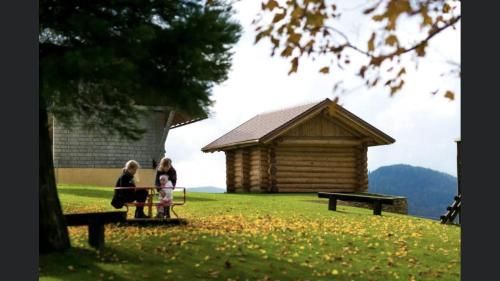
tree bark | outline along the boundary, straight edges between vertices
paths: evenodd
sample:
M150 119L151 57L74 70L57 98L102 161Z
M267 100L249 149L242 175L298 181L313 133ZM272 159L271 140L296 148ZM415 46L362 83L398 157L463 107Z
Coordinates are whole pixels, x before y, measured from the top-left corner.
M48 127L48 116L44 100L40 97L39 122L39 212L39 252L44 253L64 250L69 248L70 244L68 232L58 196L55 180L51 144Z

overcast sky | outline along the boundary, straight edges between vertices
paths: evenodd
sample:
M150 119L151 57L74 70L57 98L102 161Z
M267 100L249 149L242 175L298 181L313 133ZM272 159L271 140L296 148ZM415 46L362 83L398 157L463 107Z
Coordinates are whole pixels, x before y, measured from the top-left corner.
M259 113L336 97L332 91L334 83L331 76L319 74L318 69L325 65L314 61L301 62L298 73L287 76L290 66L288 61L275 57L270 57L270 47L267 43L254 45L254 27L251 23L259 9L260 1L252 0L243 0L235 5L238 12L235 17L243 26L244 32L239 42L234 48L233 64L228 80L214 88L212 97L215 101L210 118L199 122L171 130L166 141L166 155L171 158L178 174L178 186L194 187L199 186L212 186L225 188L225 156L223 152L207 153L200 152L202 147ZM371 172L382 166L402 163L429 168L456 175L456 145L454 141L460 137L460 79L440 76L450 69L446 61L451 60L460 63L460 26L455 30L448 30L433 38L428 48L428 56L419 63L418 70L407 68L406 83L404 89L393 97L389 97L388 90L360 88L341 96L340 102L345 108L397 140L394 144L368 148L368 167ZM359 3L348 1L353 11L344 13L343 28L355 42L365 40L370 32L359 15ZM354 76L354 71L332 73L353 88L361 82ZM454 90L457 95L456 101L450 101L440 96L434 96L429 93L438 88ZM405 35L410 41L415 32L408 31Z

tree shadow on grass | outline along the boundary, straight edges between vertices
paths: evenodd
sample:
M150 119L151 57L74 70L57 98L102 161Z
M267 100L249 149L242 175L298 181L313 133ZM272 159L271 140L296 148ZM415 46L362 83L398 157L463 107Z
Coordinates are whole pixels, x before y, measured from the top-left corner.
M114 190L110 188L111 189L99 189L91 188L93 189L79 188L72 188L70 189L59 189L58 192L59 194L70 195L78 196L95 198L104 199L111 199L113 196Z
M63 280L88 280L107 279L112 276L112 280L124 281L132 279L119 275L111 271L104 269L103 264L114 264L118 265L120 261L111 261L110 257L113 255L113 251L109 249L105 249L103 253L99 254L94 250L85 248L73 247L72 248L61 253L40 254L39 261L39 276L42 280L44 277L57 278ZM104 261L100 260L104 257Z
M162 244L153 244L154 247L145 243L140 262L137 258L137 252L133 250L128 251L121 247L112 249L112 253L123 259L128 260L131 265L137 268L141 268L144 270L135 272L136 280L151 280L164 277L166 268L175 268L175 274L170 276L169 280L229 280L227 279L240 280L244 279L251 280L270 280L268 276L281 280L297 280L291 277L297 275L310 275L304 273L305 269L300 267L291 267L284 260L279 260L280 254L277 252L268 252L269 257L264 260L260 252L251 251L244 248L233 248L224 252L219 252L212 250L221 245L223 238L208 237L205 239L188 240L187 245L193 248L188 250L175 242L171 244L165 243L166 247L160 247ZM169 259L176 254L181 262L173 262ZM143 274L147 274L147 278L140 278ZM288 270L288 276L281 273ZM208 255L211 257L208 260L203 258ZM200 249L195 251L191 249ZM260 243L255 241L252 243Z

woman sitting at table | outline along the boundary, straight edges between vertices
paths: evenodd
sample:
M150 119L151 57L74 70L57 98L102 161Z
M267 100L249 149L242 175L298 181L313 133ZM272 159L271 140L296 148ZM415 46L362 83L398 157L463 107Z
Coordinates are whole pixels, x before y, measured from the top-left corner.
M141 203L145 202L148 194L148 190L142 189L137 190L135 189L128 189L116 190L115 188L115 193L111 203L115 208L119 208L123 207L124 203L136 202ZM130 160L125 164L122 175L118 179L115 186L118 187L136 187L134 180L134 176L139 168L139 163L134 160ZM149 218L143 213L144 206L136 206L135 214L135 218Z

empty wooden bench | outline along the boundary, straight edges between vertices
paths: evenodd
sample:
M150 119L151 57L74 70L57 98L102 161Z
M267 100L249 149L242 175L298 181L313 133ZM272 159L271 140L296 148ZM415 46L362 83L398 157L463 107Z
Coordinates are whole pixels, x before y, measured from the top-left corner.
M104 250L104 225L109 223L113 223L122 222L126 221L126 212L122 211L112 211L110 212L86 213L64 214L67 226L77 226L88 225L88 241L91 246L99 250Z
M373 207L373 215L381 215L382 211L382 204L393 205L395 200L399 197L386 196L363 193L339 193L319 192L318 195L319 198L329 198L328 209L336 212L337 200L359 202L372 203Z

